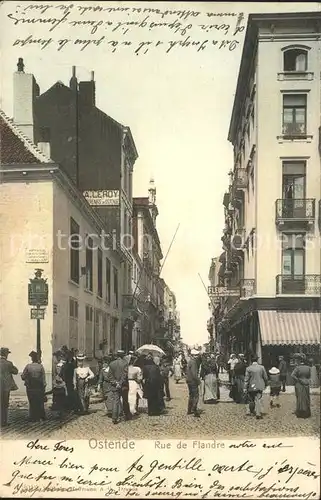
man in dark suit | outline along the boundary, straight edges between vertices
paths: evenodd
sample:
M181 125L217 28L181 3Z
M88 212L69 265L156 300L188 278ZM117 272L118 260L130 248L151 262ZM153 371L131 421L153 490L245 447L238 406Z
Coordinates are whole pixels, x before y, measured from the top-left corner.
M280 372L280 378L282 385L282 392L285 392L286 390L286 386L287 368L287 364L283 356L279 356L279 364L278 368Z
M128 363L124 358L125 354L123 350L118 350L116 359L110 363L109 367L109 371L107 375L108 382L112 389L112 420L114 424L118 424L120 420L121 408L121 397L123 400L123 408L126 419L130 419L129 414L130 414L128 402ZM127 397L125 396L127 391Z
M201 382L199 375L199 365L198 358L199 352L193 348L191 351L191 357L187 365L186 376L186 380L188 387L189 392L188 407L188 414L194 414L195 417L200 417L200 413L197 408L199 399L199 386Z
M257 419L262 419L262 396L263 392L267 385L268 381L267 373L265 369L262 365L258 364L258 356L252 356L252 364L246 368L245 374L244 385L244 390L248 395L250 400L246 415L248 416L255 413ZM254 411L252 410L254 405Z
M12 375L18 374L18 369L14 366L12 362L7 359L10 352L9 348L1 347L0 352L0 403L1 407L0 424L1 427L4 427L8 425L8 412L9 404L10 392L13 388L14 381Z

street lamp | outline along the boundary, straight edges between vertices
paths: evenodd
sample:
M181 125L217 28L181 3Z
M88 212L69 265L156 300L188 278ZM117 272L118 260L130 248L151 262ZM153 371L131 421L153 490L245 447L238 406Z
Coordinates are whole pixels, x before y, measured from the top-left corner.
M40 360L41 352L41 326L40 321L44 318L44 314L45 310L41 307L48 305L48 288L47 279L43 278L42 275L43 269L36 269L34 278L30 278L30 282L28 285L28 304L35 307L31 308L31 319L37 319L37 335L36 339L37 351Z

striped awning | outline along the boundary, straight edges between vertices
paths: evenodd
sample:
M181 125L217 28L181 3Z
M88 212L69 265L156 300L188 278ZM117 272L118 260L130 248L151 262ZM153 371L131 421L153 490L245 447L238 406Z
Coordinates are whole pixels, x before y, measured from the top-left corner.
M259 317L262 345L305 345L320 344L321 331L320 312L306 311L283 311L270 310L266 311L258 311Z

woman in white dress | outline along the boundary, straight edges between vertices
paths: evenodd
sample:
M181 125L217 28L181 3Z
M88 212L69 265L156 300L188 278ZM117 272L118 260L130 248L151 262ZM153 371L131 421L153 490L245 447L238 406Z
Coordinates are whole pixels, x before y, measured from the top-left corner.
M135 365L137 358L131 357L128 368L128 379L129 385L128 400L130 412L133 416L137 415L138 399L143 397L143 393L141 385L142 379L142 371L140 367Z
M78 366L74 371L74 385L77 397L78 403L75 410L83 414L88 413L90 398L89 384L89 380L94 379L94 374L91 370L89 366L84 366L85 354L78 354L77 357Z
M182 364L180 358L179 359L178 357L174 359L173 366L174 379L176 384L181 380L182 376Z

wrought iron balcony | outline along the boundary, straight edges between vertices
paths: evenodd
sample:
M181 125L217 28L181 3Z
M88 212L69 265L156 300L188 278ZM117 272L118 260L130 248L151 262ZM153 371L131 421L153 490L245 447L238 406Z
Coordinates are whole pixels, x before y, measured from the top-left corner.
M239 281L240 291L240 297L243 298L248 298L253 296L256 292L256 283L255 279L243 279Z
M245 168L238 168L234 171L233 176L233 185L234 189L244 189L247 187L248 183L248 176L247 172Z
M122 302L123 310L129 311L133 311L137 309L138 305L138 301L136 296L130 295L123 295L122 298Z
M305 123L299 124L301 123L285 123L283 126L282 130L283 136L292 138L296 137L300 138L301 137L305 137L307 133L306 130L306 125Z
M321 276L316 274L312 275L280 275L282 274L276 276L276 295L321 295Z
M276 199L276 224L283 224L287 222L297 222L312 223L315 219L315 199L308 199Z

